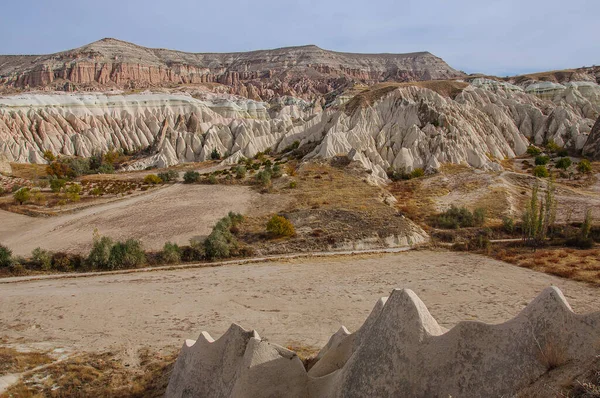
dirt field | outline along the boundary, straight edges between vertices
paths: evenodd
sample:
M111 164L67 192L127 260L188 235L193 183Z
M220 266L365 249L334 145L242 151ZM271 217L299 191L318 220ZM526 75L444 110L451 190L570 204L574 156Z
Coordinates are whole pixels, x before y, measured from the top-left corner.
M85 209L74 213L48 218L29 217L0 210L0 242L12 249L14 254L28 256L36 246L55 251L61 250L85 253L90 248L94 229L98 229L98 233L118 239L136 238L141 240L147 250L161 249L164 243L169 240L181 244L187 244L190 238L204 236L208 234L217 220L231 211L245 213L249 211L259 214L270 209L259 203L259 197L264 201L265 197L247 187L175 184L141 195ZM267 203L275 202L268 199Z
M0 284L0 341L2 345L44 350L60 348L70 351L106 351L121 352L125 359L143 347L161 348L181 345L186 338L195 339L204 329L217 339L233 321L248 329L256 328L260 335L280 344L298 344L320 347L342 324L354 331L360 326L379 297L387 296L392 288L411 288L418 294L441 325L451 327L460 320L478 320L491 323L503 322L513 317L546 286L555 285L561 288L575 311L579 313L600 310L600 290L588 285L517 267L481 256L453 252L413 251L400 254L308 259L292 261L119 275Z

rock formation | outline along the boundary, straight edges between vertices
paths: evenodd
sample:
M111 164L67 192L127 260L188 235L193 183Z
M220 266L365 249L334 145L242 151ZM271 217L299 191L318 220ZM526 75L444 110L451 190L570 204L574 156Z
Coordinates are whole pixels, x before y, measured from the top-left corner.
M477 168L499 170L499 160L523 154L531 142L540 145L550 140L575 150L583 150L594 121L600 113L596 99L600 97L600 86L572 85L546 99L515 89L509 85L480 81L471 84L445 81L378 85L361 91L346 102L339 102L323 110L319 104L292 97L279 97L267 103L230 95L201 92L164 94L150 93L129 95L85 94L28 94L0 97L0 151L9 161L43 163L42 152L49 149L56 154L86 156L114 148L149 149L149 156L135 164L131 168L163 167L183 162L208 160L213 149L231 156L230 163L270 148L280 151L296 142L315 147L305 158L328 158L343 154L360 162L376 176L386 178L387 169L437 169L442 163L463 163Z
M597 343L600 338L600 312L586 315L575 315L557 287L546 289L515 318L503 324L491 325L474 321L461 322L448 331L439 326L422 301L410 289L394 290L390 296L379 301L361 328L353 334L342 327L319 353L316 364L307 373L294 353L260 339L256 332L247 332L235 324L216 342L205 331L197 341L186 341L176 362L166 393L166 397L201 396L228 397L363 397L386 396L443 397L514 396L551 370L570 364L585 364L600 353Z
M600 116L594 125L584 146L582 153L583 155L595 160L600 160Z
M220 84L226 86L231 93L258 100L268 100L276 96L287 95L315 99L353 80L370 82L389 81L408 81L455 78L465 75L448 66L443 60L427 52L404 54L356 54L328 51L312 45L239 53L218 53L194 54L162 49L152 49L113 39L104 39L79 48L51 55L31 56L0 56L0 86L19 88L38 88L45 87L67 91L86 89L170 87L179 84Z

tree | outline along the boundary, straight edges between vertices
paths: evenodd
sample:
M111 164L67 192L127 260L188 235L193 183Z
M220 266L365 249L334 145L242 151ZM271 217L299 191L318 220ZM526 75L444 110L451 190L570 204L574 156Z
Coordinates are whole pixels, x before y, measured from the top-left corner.
M549 229L553 226L556 215L556 211L555 188L553 182L549 181L546 188L546 192L543 199L538 199L539 191L539 186L536 184L533 188L532 195L522 216L523 232L523 239L525 243L536 248L542 244L546 239Z
M560 158L556 163L556 167L561 169L566 170L572 165L572 163L571 159L567 157L562 157L564 158Z
M237 179L241 179L245 178L246 174L246 167L242 166L243 165L238 165L236 168L236 177Z
M200 175L198 172L189 170L191 171L186 171L183 178L184 178L184 183L189 184L194 183L199 181Z
M81 186L78 184L71 184L66 190L66 192L68 199L74 202L79 201L80 199L80 194L82 190Z
M56 158L52 151L48 149L43 152L43 158L49 162L53 162Z
M150 174L146 176L143 181L146 184L155 185L158 184L159 184L163 181L157 175L153 174Z
M541 154L541 150L538 148L532 145L530 145L527 149L526 153L532 156L537 156Z
M550 159L548 156L542 155L538 155L540 156L536 156L535 160L535 164L538 165L545 165L549 163Z
M167 170L164 172L162 172L158 174L158 176L163 182L167 182L176 181L178 176L178 173L174 170Z
M268 222L266 226L266 230L272 235L276 237L289 237L295 235L295 229L292 223L284 217L278 215L274 215Z
M181 260L182 250L176 243L166 242L163 247L163 249L160 255L162 262L167 263L179 263Z
M26 202L30 200L31 196L31 192L29 188L25 187L23 187L16 191L13 195L15 201L21 205Z
M269 187L271 184L271 173L268 171L264 170L257 173L256 178L262 187Z
M578 164L577 166L577 170L581 173L583 174L587 174L591 173L592 169L592 166L590 161L586 159L582 159Z
M134 239L129 239L124 242L117 242L111 247L108 262L109 269L117 269L137 267L145 263L146 259L145 253L142 248L141 242Z
M66 180L58 178L54 178L50 180L50 187L52 191L53 192L57 193L61 191L66 185Z
M86 261L88 265L94 268L105 269L109 268L109 259L111 250L113 243L112 239L106 236L102 237L98 236L96 232L92 248L88 256Z
M11 265L12 265L13 261L12 256L12 252L9 248L5 246L0 244L0 268L3 267L7 267Z
M545 178L549 176L549 174L548 170L545 166L541 165L534 167L533 171L532 171L534 176L542 178Z
M211 155L211 159L213 160L217 160L221 159L221 155L216 148L212 150Z

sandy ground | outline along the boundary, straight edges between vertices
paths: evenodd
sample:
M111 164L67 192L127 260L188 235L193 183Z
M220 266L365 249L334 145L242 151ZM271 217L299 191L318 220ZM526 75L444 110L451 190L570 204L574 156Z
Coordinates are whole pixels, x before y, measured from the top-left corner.
M562 289L574 310L579 313L600 310L600 290L590 286L517 267L477 255L452 252L412 251L399 254L307 259L267 263L95 277L0 284L0 342L41 349L62 348L68 350L115 351L133 354L140 347L180 346L186 338L195 339L204 329L217 339L233 321L248 329L255 328L261 336L280 344L299 343L320 348L342 324L354 331L360 326L379 297L387 296L393 288L411 288L420 296L436 319L445 327L451 327L461 320L478 320L490 323L499 323L512 318L545 287L555 285Z
M90 249L94 229L97 228L99 233L118 239L136 238L142 241L146 249L161 249L165 242L170 240L179 244L187 244L190 238L207 236L217 220L231 211L243 213L251 212L256 213L266 210L260 203L261 195L247 187L237 186L176 184L141 195L84 209L75 213L48 218L36 218L12 213L0 210L0 242L12 249L15 255L29 255L34 248L39 247L56 251L62 250L86 253Z

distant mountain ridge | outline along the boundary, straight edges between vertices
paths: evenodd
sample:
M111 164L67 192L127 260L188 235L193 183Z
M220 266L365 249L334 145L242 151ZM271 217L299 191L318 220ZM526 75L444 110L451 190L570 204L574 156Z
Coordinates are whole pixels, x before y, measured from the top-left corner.
M75 49L48 55L0 55L0 87L18 89L48 88L69 91L105 89L114 87L125 89L167 87L182 84L212 84L216 83L230 87L230 93L243 95L249 98L267 100L280 95L287 95L315 99L350 82L373 83L391 81L403 82L459 78L466 75L454 69L440 58L428 52L421 52L402 54L358 54L329 51L312 45L233 53L189 53L165 49L151 49L115 39L107 38Z

